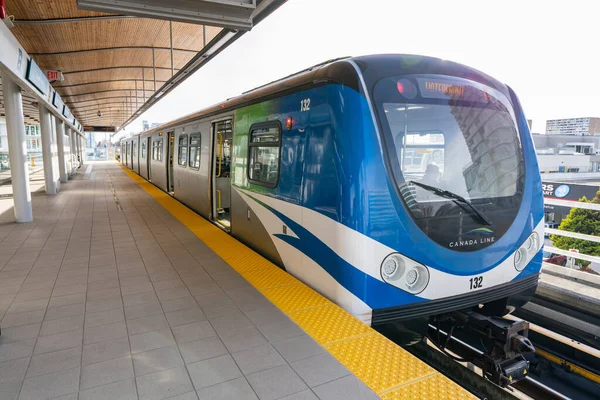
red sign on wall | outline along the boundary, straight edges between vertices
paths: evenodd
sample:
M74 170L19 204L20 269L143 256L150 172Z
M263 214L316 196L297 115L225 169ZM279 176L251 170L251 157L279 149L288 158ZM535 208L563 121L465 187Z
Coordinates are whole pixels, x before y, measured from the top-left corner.
M48 80L52 82L53 81L63 81L64 78L62 73L61 71L53 70L46 70L45 73Z

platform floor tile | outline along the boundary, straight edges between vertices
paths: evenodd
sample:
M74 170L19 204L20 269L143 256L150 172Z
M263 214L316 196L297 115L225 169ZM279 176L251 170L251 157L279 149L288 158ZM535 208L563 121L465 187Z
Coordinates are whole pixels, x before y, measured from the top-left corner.
M300 328L296 322L311 319L310 310L320 310L318 315L334 320L343 311L253 252L158 190L151 195L115 163L87 163L54 197L38 193L33 196L34 222L23 225L12 222L12 210L0 217L0 400L48 399L254 399L370 399L378 396L346 367L335 352L326 347L342 338L359 337L370 329L357 322L338 333L325 329L321 334L325 341L311 336L310 323Z
M281 311L295 322L291 324L281 321L259 328L268 340L282 340L301 334L302 330L307 333L320 345L324 347L363 384L376 393L381 394L407 388L423 379L442 375L426 365L325 298L263 258L244 245L211 224L125 167L122 167L126 174L174 217L186 226L205 244L265 296ZM427 391L427 395L434 399L438 393L442 399L446 392L456 392L467 398L473 398L469 393L449 380L440 378L434 381L442 387L438 392ZM330 395L330 391L322 391L321 397ZM357 390L352 396L363 391ZM367 346L366 350L360 347Z

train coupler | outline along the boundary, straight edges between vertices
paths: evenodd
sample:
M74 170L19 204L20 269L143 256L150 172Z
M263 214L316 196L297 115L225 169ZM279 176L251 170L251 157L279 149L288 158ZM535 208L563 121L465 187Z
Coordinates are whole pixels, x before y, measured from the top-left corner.
M429 337L444 353L447 349L460 357L451 357L460 361L468 361L482 369L484 377L501 387L505 387L525 378L529 370L529 363L524 357L525 353L535 352L535 348L527 337L529 326L527 321L509 321L499 317L487 316L472 311L454 312L449 315L434 317L432 326L436 328Z

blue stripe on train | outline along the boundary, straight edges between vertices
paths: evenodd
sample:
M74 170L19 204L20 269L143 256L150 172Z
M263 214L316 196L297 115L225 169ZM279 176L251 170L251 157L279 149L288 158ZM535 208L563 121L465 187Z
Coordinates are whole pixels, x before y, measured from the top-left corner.
M425 301L428 300L408 293L372 277L356 268L339 256L328 246L309 231L294 221L265 203L245 193L252 199L270 211L283 221L299 238L283 234L274 234L274 236L289 244L310 258L320 266L339 283L345 288L367 304L373 309L378 309Z

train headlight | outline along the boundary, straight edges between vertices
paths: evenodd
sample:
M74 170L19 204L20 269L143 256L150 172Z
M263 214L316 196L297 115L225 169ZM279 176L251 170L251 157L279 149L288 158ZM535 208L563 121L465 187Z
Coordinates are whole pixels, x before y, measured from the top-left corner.
M429 270L423 265L418 263L413 260L398 253L392 253L385 258L381 265L381 274L384 281L405 291L415 294L422 292L429 282Z
M525 268L537 253L539 251L541 243L539 235L534 231L526 240L516 252L514 257L515 269L521 271Z
M384 261L382 265L382 269L381 271L383 276L390 279L394 278L396 274L402 275L404 272L405 264L401 257L395 254L390 255L392 256L387 257Z
M409 270L405 276L405 281L408 286L411 287L418 281L419 275L417 270L413 268L414 269Z

